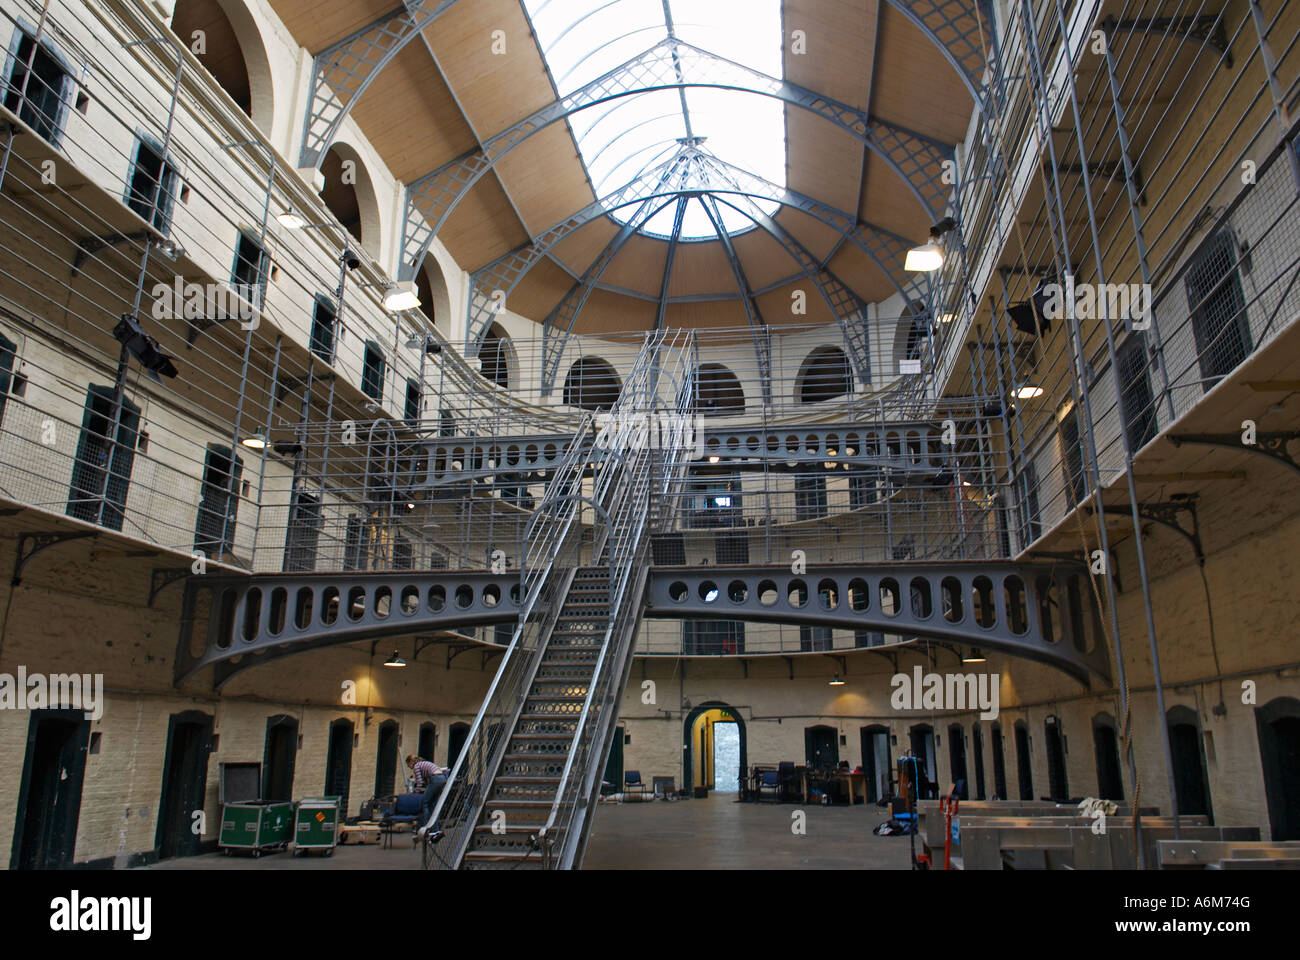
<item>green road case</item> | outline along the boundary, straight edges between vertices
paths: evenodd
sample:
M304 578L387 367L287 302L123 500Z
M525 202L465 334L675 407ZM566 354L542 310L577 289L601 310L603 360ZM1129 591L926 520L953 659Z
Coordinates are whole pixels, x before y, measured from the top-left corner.
M292 802L260 802L260 763L223 763L220 767L219 788L222 816L218 845L227 854L236 849L249 850L256 856L269 849L284 849L292 838L294 811Z
M327 856L332 854L338 838L339 797L326 797L324 798L305 798L297 803L294 831L294 854L304 850L324 850Z

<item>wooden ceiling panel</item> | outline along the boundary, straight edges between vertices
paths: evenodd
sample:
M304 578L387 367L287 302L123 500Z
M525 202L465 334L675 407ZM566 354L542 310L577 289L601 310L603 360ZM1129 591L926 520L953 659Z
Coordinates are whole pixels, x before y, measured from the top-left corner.
M660 291L664 266L666 262L668 242L643 236L634 236L629 240L602 277L602 281L608 284L649 294L657 297Z
M829 264L830 271L867 302L878 302L887 298L897 292L890 280L871 258L857 247L846 242Z
M735 292L734 276L723 245L717 240L678 244L669 285L669 297Z
M858 203L865 147L856 137L805 111L793 110L788 112L787 125L790 160L788 167L788 187L844 211L853 211Z
M527 273L507 299L507 309L540 324L555 306L560 302L572 284L572 278L558 266L549 260L541 260Z
M785 75L791 81L861 110L868 109L875 44L875 22L877 14L877 0L784 0L783 14L787 37L785 49ZM789 36L796 29L805 31L806 53L793 54Z
M892 122L944 143L955 144L965 137L973 107L971 96L957 74L932 43L900 13L887 5L881 10L880 31L871 113L881 119Z
M905 237L926 237L932 220L907 185L892 168L876 155L869 153L866 164L865 189L859 212L860 219Z
M657 311L657 304L599 290L594 290L583 311L578 315L575 325L575 332L587 334L606 334L653 329Z
M484 177L460 203L444 225L439 236L458 263L464 268L472 272L498 257L526 243L529 239L511 210L508 199L494 178Z
M595 199L567 125L558 122L541 131L499 160L495 168L530 233L537 235L590 204Z
M815 285L810 280L800 279L769 292L757 298L760 310L767 323L772 326L793 325L802 325L833 322L834 316ZM807 315L797 315L792 313L793 294L797 289L805 294Z
M600 218L587 224L567 237L552 249L552 255L564 263L576 274L582 274L618 232L616 225L607 218Z
M353 117L397 178L409 182L439 167L476 146L472 133L461 117L452 97L426 50L415 43L407 47L378 77L353 110Z
M732 242L747 278L751 289L759 289L797 270L797 264L785 249L766 230L756 229L734 237Z
M314 55L359 31L400 6L391 0L270 0L271 7L288 29L297 43Z
M784 207L776 216L777 222L820 262L830 255L831 251L841 238L839 232L817 219L794 208ZM797 269L792 259L790 269Z
M477 0L459 4L442 16L425 35L460 103L462 110L482 139L487 139L553 101L555 92L521 4L516 0ZM496 31L504 32L504 53L494 51Z
M694 303L681 303L669 304L665 313L665 325L670 328L699 329L709 329L747 327L748 323L747 314L739 300L731 301L714 301Z

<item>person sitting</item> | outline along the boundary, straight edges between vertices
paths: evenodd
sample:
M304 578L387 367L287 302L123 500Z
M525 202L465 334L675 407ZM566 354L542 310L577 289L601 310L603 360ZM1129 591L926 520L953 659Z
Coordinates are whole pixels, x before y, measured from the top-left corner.
M407 765L413 772L415 793L424 790L424 797L422 809L422 825L416 834L422 838L428 832L433 811L439 797L447 782L448 768L441 767L431 761L420 758L415 755L407 755L406 760ZM440 839L440 834L435 824L432 839Z

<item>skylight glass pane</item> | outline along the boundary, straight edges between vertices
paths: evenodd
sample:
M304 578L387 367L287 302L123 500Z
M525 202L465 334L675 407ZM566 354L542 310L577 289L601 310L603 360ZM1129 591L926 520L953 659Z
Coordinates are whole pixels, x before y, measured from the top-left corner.
M643 54L670 36L665 7L671 14L673 34L682 41L740 65L736 67L702 62L686 53L680 63L687 83L748 84L743 67L777 78L782 76L781 0L523 0L557 89L563 97ZM774 98L716 87L692 86L683 91L673 88L607 99L568 117L596 195L606 197L643 173L668 159L688 135L702 139L701 150L784 187L786 160L784 105ZM718 212L724 229L734 233L753 228L753 220L742 212L753 202L768 215L778 209L775 203L728 197L737 208L719 203ZM688 203L681 235L683 239L712 239L717 233L701 202ZM671 236L677 205L670 204L645 225L644 233ZM652 86L673 80L662 68L638 73L637 86ZM639 207L635 204L609 211L617 220L626 221ZM671 63L667 51L655 55L660 64ZM686 186L708 187L705 183L689 182Z

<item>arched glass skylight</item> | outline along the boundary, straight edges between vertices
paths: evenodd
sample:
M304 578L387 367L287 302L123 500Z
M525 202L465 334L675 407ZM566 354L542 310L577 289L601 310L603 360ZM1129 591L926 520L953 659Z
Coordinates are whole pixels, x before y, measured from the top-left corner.
M523 0L559 95L566 96L672 37L776 79L783 74L781 0ZM700 138L703 150L774 183L785 186L786 152L783 103L776 98L714 87L668 88L609 100L573 114L568 118L597 197L604 197L670 157L687 138ZM689 56L674 60L670 51L659 52L659 63L675 64L687 82L753 84L739 68L713 63L704 66ZM685 206L681 235L682 239L711 239L717 233L702 204L693 201ZM647 222L642 231L661 236L672 235L676 204L669 204ZM731 234L750 229L754 222L730 205L718 204L723 227ZM629 205L609 212L624 223L637 208ZM755 201L765 213L772 214L778 206L769 201ZM634 79L635 87L655 85L643 79Z

